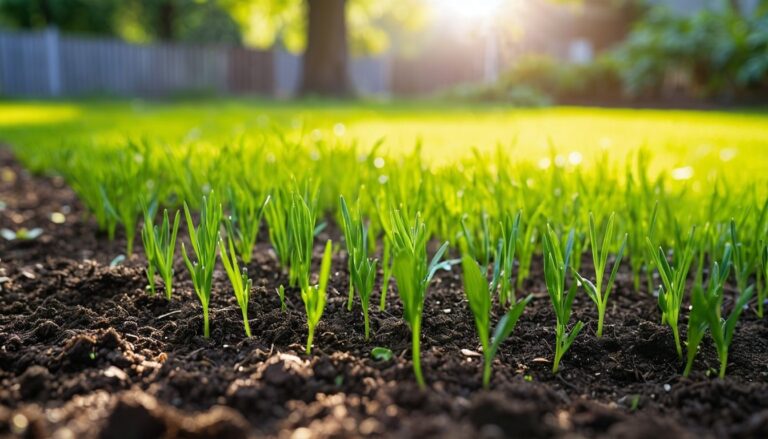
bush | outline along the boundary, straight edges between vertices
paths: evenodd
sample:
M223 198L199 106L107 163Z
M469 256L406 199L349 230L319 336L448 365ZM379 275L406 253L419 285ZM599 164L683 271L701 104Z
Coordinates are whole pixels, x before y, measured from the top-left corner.
M625 89L632 95L658 95L668 86L669 78L674 75L687 87L689 92L698 97L731 96L766 87L768 71L768 13L761 11L749 16L743 16L729 7L724 11L703 10L691 16L678 16L664 8L653 8L646 18L637 24L626 40L614 53Z
M590 64L573 64L560 61L548 56L532 55L521 59L502 75L497 84L464 86L452 90L450 96L468 100L508 103L521 106L543 106L550 105L554 102L593 102L607 100L615 100L621 98L621 84L615 63L611 58L603 57Z

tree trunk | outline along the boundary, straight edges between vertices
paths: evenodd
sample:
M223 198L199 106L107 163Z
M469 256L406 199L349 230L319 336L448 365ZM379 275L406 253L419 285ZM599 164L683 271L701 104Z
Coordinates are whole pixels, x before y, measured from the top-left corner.
M300 91L300 95L318 95L338 97L343 97L352 94L352 89L348 71L348 57L347 30L345 10L346 6L346 0L307 0L308 16L307 46L303 59L302 85Z
M175 34L175 23L176 13L175 0L166 0L160 4L158 14L158 19L157 34L159 39L165 41L170 41L174 40Z

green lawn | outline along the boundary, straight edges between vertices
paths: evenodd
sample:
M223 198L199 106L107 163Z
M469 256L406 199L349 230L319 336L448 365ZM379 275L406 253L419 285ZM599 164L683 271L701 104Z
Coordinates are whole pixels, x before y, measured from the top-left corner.
M489 151L500 145L509 149L514 157L534 161L546 167L553 148L561 157L556 160L586 165L605 151L614 160L623 161L629 153L643 147L652 152L654 165L669 169L691 166L697 175L716 169L760 174L768 168L768 112L685 111L572 108L516 109L494 106L478 106L431 103L380 103L278 102L235 100L211 100L178 103L150 103L142 101L92 102L0 102L0 139L21 148L69 142L121 143L125 138L149 137L173 142L202 139L217 145L241 135L252 137L273 135L276 127L282 132L317 139L347 142L356 141L363 147L369 147L381 138L389 152L410 151L419 140L426 156L434 163L443 163L471 153L470 146Z

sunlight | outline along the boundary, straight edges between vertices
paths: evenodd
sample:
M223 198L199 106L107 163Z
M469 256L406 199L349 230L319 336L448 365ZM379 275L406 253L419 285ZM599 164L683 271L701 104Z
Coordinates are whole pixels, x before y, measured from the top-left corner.
M499 8L504 0L432 0L434 6L455 17L476 20L490 18Z

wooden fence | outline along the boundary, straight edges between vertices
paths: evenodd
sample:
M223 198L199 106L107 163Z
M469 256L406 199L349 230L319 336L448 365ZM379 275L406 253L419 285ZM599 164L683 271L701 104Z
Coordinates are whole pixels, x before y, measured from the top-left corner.
M14 32L0 31L0 95L19 97L59 97L93 95L138 96L165 96L189 93L209 92L216 94L256 94L272 96L290 96L297 90L301 69L301 57L278 50L261 51L235 47L170 44L137 45L110 39L77 37L60 34L55 28L39 32ZM350 73L357 91L362 94L386 95L390 93L390 63L387 57L353 58L350 67Z

